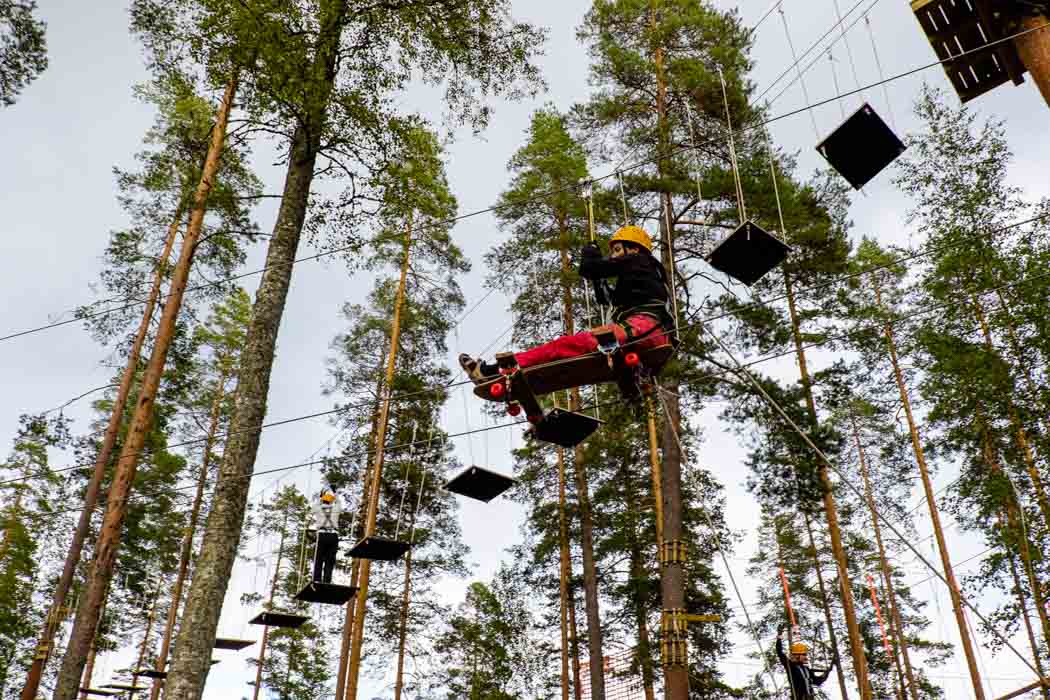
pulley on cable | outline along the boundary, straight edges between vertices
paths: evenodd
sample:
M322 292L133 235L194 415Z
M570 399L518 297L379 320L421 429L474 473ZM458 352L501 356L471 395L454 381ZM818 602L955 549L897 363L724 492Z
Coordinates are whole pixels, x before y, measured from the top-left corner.
M749 286L755 283L785 260L790 249L787 244L747 218L742 184L740 176L725 78L720 67L718 71L722 88L727 121L730 156L738 207L740 225L707 255L706 260L715 269Z

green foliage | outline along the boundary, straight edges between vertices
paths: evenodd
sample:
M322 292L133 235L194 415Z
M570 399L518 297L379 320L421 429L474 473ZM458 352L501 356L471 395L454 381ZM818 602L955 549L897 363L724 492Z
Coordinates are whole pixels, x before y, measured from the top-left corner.
M34 16L37 6L35 0L0 0L0 105L9 106L15 103L17 95L42 73L47 67L48 63L45 33L45 23Z

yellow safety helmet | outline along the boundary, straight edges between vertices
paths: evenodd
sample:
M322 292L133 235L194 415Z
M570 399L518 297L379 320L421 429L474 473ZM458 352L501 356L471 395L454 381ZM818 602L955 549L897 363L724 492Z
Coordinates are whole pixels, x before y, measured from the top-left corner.
M621 228L610 238L610 243L618 241L626 242L638 245L651 252L653 248L652 240L645 230L637 226L629 225Z
M796 642L790 645L790 653L796 655L807 654L809 650L809 646L802 642Z
M322 493L320 498L322 502L327 503L331 503L335 501L335 496L331 491L326 491Z

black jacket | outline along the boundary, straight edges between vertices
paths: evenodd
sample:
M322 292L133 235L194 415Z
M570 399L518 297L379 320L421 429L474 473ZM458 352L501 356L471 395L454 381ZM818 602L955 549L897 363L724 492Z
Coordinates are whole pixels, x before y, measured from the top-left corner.
M589 245L583 248L579 274L589 280L617 277L616 286L612 291L610 301L618 313L632 308L647 305L663 306L669 298L662 265L649 253L643 252L615 257L602 257L597 246Z
M809 666L792 661L789 657L784 654L782 641L779 637L776 644L776 654L788 673L792 700L813 700L815 696L815 688L823 684L831 672L831 667L819 672L813 671Z

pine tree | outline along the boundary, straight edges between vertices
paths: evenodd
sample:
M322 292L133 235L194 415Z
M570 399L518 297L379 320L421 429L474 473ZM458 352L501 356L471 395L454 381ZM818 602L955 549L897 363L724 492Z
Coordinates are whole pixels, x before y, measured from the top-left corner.
M45 23L33 16L37 8L35 0L0 0L0 105L9 106L15 103L17 95L42 73L48 66Z

